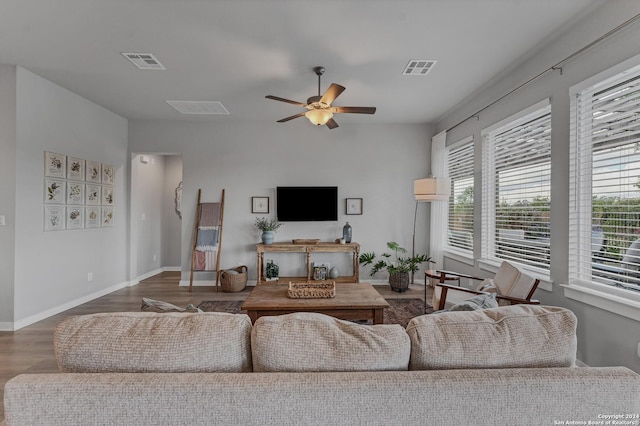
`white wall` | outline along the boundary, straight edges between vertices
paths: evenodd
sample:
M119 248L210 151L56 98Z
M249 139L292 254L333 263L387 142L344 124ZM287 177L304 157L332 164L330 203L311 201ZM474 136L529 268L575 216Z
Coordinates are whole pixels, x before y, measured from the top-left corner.
M239 262L249 267L249 279L256 280L256 260L255 245L261 237L253 225L257 215L251 213L251 196L271 196L271 215L274 215L275 188L279 186L334 185L339 187L339 217L337 222L286 223L276 234L276 241L289 241L294 238L319 238L326 242L341 237L343 224L348 220L353 227L353 240L360 243L363 251L383 251L387 241L395 240L410 249L413 226L414 202L412 192L412 180L426 176L429 170L429 148L432 129L425 125L382 125L376 124L344 125L334 130L314 127L303 120L285 124L228 123L132 121L129 127L130 152L181 152L183 161L182 278L188 281L197 191L201 187L203 201L220 201L221 189L227 189L223 237L222 268L235 267ZM418 253L429 250L426 232L427 209L419 209L419 234L416 245ZM344 205L346 196L364 198L364 214L360 216L345 216ZM301 273L305 259L289 257L280 261L281 274ZM329 255L316 260L336 263L347 274L348 260L343 257L333 258ZM199 273L195 280L212 279L211 275ZM368 273L361 271L361 277L368 278Z
M569 127L570 87L633 56L640 54L640 23L636 23L587 51L564 66L562 72L556 71L514 94L449 132L446 142L451 143L473 134L477 158L475 185L476 189L475 222L480 224L481 163L479 159L482 151L480 132L484 128L545 98L551 98L552 110L551 252L551 269L552 291L538 290L535 295L543 303L569 307L578 317L578 357L590 366L623 365L640 372L640 360L637 354L637 346L640 339L640 324L634 320L566 298L561 284L568 282L569 176ZM523 63L498 77L489 85L442 118L437 125L437 131L447 129L537 74L558 62L640 12L640 4L636 1L613 1L595 11L557 40L551 40ZM448 258L444 268L469 273L488 275L488 273ZM481 228L476 224L474 236L476 257L480 254Z
M0 330L12 329L14 310L13 302L14 298L14 267L15 255L14 251L15 235L15 204L16 188L15 184L16 162L16 66L0 65L0 201L0 215L5 216L5 225L0 227Z
M127 240L128 220L128 196L127 120L18 66L17 71L17 129L16 184L15 252L15 278L14 282L15 302L14 322L20 327L106 293L127 284L128 244ZM43 232L43 166L44 150L114 165L115 171L115 223L113 227L49 232ZM88 272L93 272L94 280L88 283Z

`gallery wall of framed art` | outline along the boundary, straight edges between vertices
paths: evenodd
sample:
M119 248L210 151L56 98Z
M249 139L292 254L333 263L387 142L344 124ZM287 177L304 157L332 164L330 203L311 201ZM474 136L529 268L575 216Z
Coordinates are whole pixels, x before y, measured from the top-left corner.
M114 195L115 171L113 166L85 159L44 151L44 231L109 227L113 226L115 193Z

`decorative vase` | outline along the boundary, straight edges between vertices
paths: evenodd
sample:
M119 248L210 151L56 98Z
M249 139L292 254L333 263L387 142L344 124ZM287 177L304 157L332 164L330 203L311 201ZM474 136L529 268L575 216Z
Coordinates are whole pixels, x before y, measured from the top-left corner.
M329 278L333 279L337 279L339 276L339 272L337 268L336 267L332 267L329 272Z
M274 232L272 231L264 231L262 234L262 242L265 244L272 244L274 239Z
M395 272L390 274L389 279L389 283L392 290L401 293L405 291L409 288L409 272Z
M347 221L343 228L343 239L344 239L346 243L350 243L352 238L352 228L351 226Z

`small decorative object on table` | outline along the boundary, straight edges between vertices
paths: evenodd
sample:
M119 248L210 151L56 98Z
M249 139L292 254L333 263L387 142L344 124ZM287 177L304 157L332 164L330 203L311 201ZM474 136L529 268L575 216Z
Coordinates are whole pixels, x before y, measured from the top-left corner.
M279 276L279 266L272 261L274 260L269 260L266 265L265 270L265 277L269 280L277 280Z
M255 225L258 229L262 231L262 242L265 244L272 244L274 237L274 232L285 224L279 222L274 218L258 217L260 218L256 218Z
M290 282L287 294L289 298L331 298L335 297L335 281L331 281L327 282L316 283L312 282L300 283L294 283Z
M222 271L220 276L221 288L224 292L239 292L245 289L247 281L247 267L243 265L239 266L239 267Z
M321 239L292 239L292 243L295 244L310 245L314 245L319 244L320 240Z
M350 224L349 226L349 222L346 222L346 223L343 228L343 239L344 239L346 243L350 243L352 238L352 228Z

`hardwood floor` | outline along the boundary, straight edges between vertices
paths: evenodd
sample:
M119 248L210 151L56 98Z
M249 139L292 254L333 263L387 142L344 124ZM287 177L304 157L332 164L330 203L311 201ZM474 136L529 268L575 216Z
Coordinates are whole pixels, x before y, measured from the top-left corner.
M214 287L194 287L190 294L187 287L179 287L180 272L164 272L142 281L137 285L119 290L46 319L14 332L0 332L0 398L4 399L4 385L11 378L24 373L54 373L58 371L53 350L53 330L64 319L70 316L104 312L140 311L142 297L165 301L183 307L190 303L196 305L205 300L245 300L253 287L247 287L243 292L233 293L216 292ZM423 299L424 288L419 285L412 285L410 289L401 294L391 291L388 285L374 286L385 299L402 298L416 298ZM4 404L0 404L0 422L4 417Z

